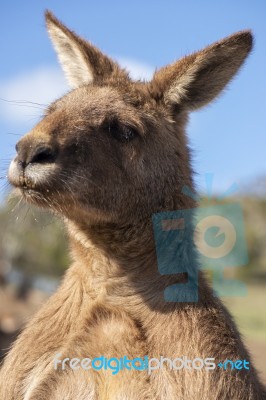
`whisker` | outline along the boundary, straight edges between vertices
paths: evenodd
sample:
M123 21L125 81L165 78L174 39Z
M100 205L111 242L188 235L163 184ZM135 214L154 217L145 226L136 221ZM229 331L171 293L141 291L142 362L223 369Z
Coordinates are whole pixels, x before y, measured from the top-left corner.
M49 106L46 104L41 103L25 100L11 100L5 99L0 97L0 100L5 102L19 104L28 104L37 105L43 108Z
M11 132L8 132L5 134L17 136L21 136L24 134L20 134Z

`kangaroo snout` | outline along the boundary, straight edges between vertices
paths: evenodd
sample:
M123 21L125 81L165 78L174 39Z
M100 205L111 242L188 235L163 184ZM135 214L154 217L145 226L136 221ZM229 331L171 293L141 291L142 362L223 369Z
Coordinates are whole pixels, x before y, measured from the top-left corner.
M36 189L36 186L48 181L48 177L54 165L58 153L57 146L47 143L43 140L34 140L31 135L27 135L18 142L16 146L17 155L10 164L8 176L10 182L13 186L25 189Z

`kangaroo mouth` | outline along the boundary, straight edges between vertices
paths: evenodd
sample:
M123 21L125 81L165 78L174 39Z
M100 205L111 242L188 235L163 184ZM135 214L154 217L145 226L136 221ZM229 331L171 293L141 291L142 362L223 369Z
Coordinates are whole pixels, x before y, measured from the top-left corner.
M32 197L36 197L36 195L46 197L55 189L56 183L57 168L55 164L35 164L33 163L28 165L27 168L23 168L20 162L15 158L11 163L9 168L8 175L8 179L12 186L19 190L26 200Z

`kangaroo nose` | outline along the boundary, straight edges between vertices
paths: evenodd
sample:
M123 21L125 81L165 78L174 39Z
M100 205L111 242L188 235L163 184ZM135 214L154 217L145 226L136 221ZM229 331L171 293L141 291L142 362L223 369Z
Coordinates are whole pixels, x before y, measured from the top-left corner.
M49 177L56 168L56 164L55 161L57 157L58 151L57 145L44 142L45 141L37 141L29 135L21 139L16 145L17 155L12 161L9 167L8 174L9 181L13 186L25 189L36 189L36 187L40 187L44 183L46 184Z
M55 161L57 154L57 150L50 145L45 143L41 143L37 145L29 145L29 144L25 147L20 141L16 146L17 156L17 160L20 165L24 168L29 164L35 163L36 164L52 163Z

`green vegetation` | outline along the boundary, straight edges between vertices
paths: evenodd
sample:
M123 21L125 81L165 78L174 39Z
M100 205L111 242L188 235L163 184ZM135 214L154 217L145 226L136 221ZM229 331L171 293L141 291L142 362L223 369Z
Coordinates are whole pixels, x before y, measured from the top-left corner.
M235 297L223 299L224 304L228 307L233 316L234 316L238 326L242 334L249 339L266 342L266 321L265 312L266 290L266 285L248 285L248 295L244 297Z
M62 274L69 263L69 259L67 247L67 239L62 222L56 217L48 213L27 205L16 204L17 200L14 204L6 205L0 209L0 262L11 265L23 271L29 275L37 275L41 274L45 275L58 276Z

